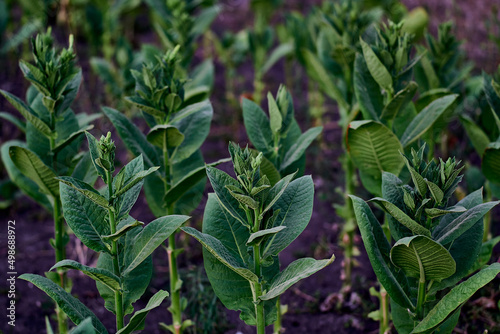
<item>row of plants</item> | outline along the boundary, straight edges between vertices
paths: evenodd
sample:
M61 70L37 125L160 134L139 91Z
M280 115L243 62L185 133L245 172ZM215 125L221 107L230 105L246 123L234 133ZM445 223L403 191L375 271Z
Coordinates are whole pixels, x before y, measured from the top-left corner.
M113 104L125 112L103 106L102 110L134 158L115 175L114 145L109 134L98 140L88 133L98 115L75 114L70 108L81 83L81 71L75 64L72 37L68 48L56 53L50 31L40 35L32 42L35 65L21 60L20 68L31 85L24 101L6 91L1 94L23 115L25 121L2 114L26 134L26 142L10 141L2 145L2 159L10 178L18 187L53 214L56 263L46 278L28 274L21 276L46 292L57 304L58 333L68 333L67 317L77 326L73 331L104 332L108 331L91 311L70 295L71 283L65 272L74 268L94 279L107 309L116 316L116 332L129 333L143 328L146 315L170 294L172 323L161 327L173 333L181 333L194 323L183 315L187 305L177 262L180 253L175 236L183 231L203 244L205 269L216 295L228 309L240 310L240 318L264 334L264 327L274 323L275 332L280 333L283 309L279 296L293 284L331 263L334 257L324 260L298 259L280 272L278 254L304 230L311 217L314 188L311 177L304 177L306 150L322 132L321 125L302 132L296 120L292 95L282 86L275 97L268 93L268 115L260 108L264 74L283 56L286 64L301 63L309 77L310 109L319 125L324 114L324 98L317 88L337 103L343 140L344 204L337 206L337 214L345 220L341 239L344 252L344 293L351 289L355 247L354 241L358 226L379 283L380 310L371 316L380 322L380 333L388 332L391 318L398 333L451 332L456 325L462 304L500 272L496 264L485 267L499 238L492 238L490 211L498 202L490 202L497 192L499 148L495 140L500 132L500 86L489 76L472 77L449 24L441 25L437 39L426 33L426 47L416 43L426 17L419 10L409 15L397 1L377 8L360 2L326 3L306 17L294 13L287 18L285 28L277 28L281 43L274 49L269 3L251 2L256 15L254 29L243 36L228 36L228 44L216 44L228 61L228 71L236 71L239 43L247 43L255 70L253 100L241 100L245 130L255 150L229 144L230 158L206 165L200 148L208 135L214 110L208 99L213 83L213 65L208 61L190 71L195 41L206 32L218 9L215 5L196 13L196 4L172 1L165 4L151 1L148 5L155 9L155 28L168 53L148 45L135 55L124 39L114 58L111 50L91 64L108 82ZM458 117L482 161L481 170L469 168L465 179L485 178L473 187L470 195L454 199L462 169L454 159L434 162L435 151L447 157L446 135L449 122ZM124 321L148 286L152 273L151 252L167 241L170 288L158 291L143 308ZM65 258L65 248L69 239L64 220L81 242L101 255L95 269ZM202 199L207 175L214 190L205 207L202 232L183 225ZM146 225L128 215L143 186L147 204L157 219ZM381 225L364 201L352 195L361 193L360 184L387 213ZM131 112L139 111L149 129L146 135L130 120ZM214 167L230 159L234 167L235 179ZM403 22L380 24L383 16L397 20L407 16ZM88 142L88 153L81 150L84 133ZM480 182L485 184L487 203L483 202ZM472 114L469 101L482 112ZM99 176L105 187L94 188ZM459 282L479 270L465 282Z

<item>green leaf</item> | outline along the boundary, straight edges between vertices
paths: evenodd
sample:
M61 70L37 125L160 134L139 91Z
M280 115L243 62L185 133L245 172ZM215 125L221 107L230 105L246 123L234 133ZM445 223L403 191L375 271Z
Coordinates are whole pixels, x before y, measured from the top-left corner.
M144 112L156 117L165 117L166 113L164 111L157 109L153 106L149 105L148 101L145 100L139 96L128 96L124 99L132 105L136 107Z
M206 100L186 107L187 111L182 110L178 112L178 114L171 122L184 136L184 140L176 149L171 158L174 163L178 163L188 158L199 149L209 134L210 126L213 114L213 108L209 100Z
M70 134L70 136L65 139L61 141L56 143L56 146L51 150L55 153L61 151L61 150L69 145L81 136L81 135L90 130L95 126L91 125L88 126Z
M468 137L479 156L483 156L483 154L490 143L490 141L486 133L470 118L465 116L461 116L460 119L461 122L466 131Z
M206 172L214 190L216 197L224 209L232 216L240 222L243 226L249 226L249 222L247 220L246 215L239 207L239 202L231 195L226 187L227 185L238 186L240 184L226 173L222 171L212 167L207 167Z
M380 205L382 209L388 213L398 221L413 232L414 234L418 234L430 237L431 235L430 231L415 221L395 205L383 198L377 197L370 200L370 202L374 202Z
M52 212L52 205L48 198L48 196L39 191L38 185L33 181L20 172L11 159L9 153L10 148L14 146L22 147L26 147L26 143L21 142L16 140L12 140L4 143L1 147L1 156L3 164L7 172L9 178L23 193L27 195L33 199L39 204L45 208L48 212Z
M273 146L273 137L270 125L270 121L262 109L256 104L254 102L247 99L243 99L242 102L243 118L246 131L251 142L258 151L265 153L271 151Z
M404 109L412 100L418 88L418 86L415 82L411 81L408 85L396 94L391 100L384 108L380 117L384 120L392 121L398 115L399 111Z
M391 250L391 260L397 267L402 268L406 275L411 277L424 279L427 281L434 280L438 282L453 275L456 270L456 264L450 253L442 245L423 235L407 237L398 240Z
M276 135L278 134L282 127L282 122L283 122L281 113L279 108L274 98L271 93L272 92L268 92L267 98L268 100L268 107L270 119L270 127L273 134Z
M30 274L24 274L18 277L32 283L45 292L48 296L54 300L64 313L66 313L70 320L77 325L84 321L85 319L90 317L92 319L92 323L98 334L103 334L108 333L105 327L95 315L83 304L78 300L72 296L62 288L47 278L38 275Z
M103 236L111 234L109 224L106 220L109 211L97 205L79 191L68 185L61 183L60 186L62 207L64 216L67 223L77 237L88 247L97 252L110 252L111 248L108 244L103 241Z
M55 198L59 198L59 188L58 181L55 179L56 175L53 170L46 166L37 155L28 149L23 147L11 146L9 149L9 154L12 161L19 171L35 182L39 187L42 193L53 196Z
M26 123L21 120L20 120L9 113L5 112L0 112L0 118L2 118L8 121L9 121L17 127L21 132L25 132L26 130Z
M293 262L273 279L269 288L265 294L260 297L261 300L269 300L279 296L294 284L301 280L310 276L330 264L335 260L335 256L333 254L330 259L320 260L316 260L312 258L302 258Z
M142 155L147 168L160 165L159 153L155 147L150 143L149 143L144 135L135 124L134 124L118 111L114 109L106 107L101 108L105 115L110 119L117 131L120 137L131 152L136 156Z
M286 153L280 166L279 170L282 171L284 170L295 162L299 160L304 154L306 150L316 138L322 131L323 127L315 127L308 130L301 135L297 140L295 144L291 146L289 150Z
M449 207L445 209L433 208L428 208L424 209L424 210L426 214L429 218L434 218L450 213L458 213L465 212L467 209L461 206L456 205L458 206Z
M369 45L360 37L360 44L362 48L363 55L367 66L372 76L377 83L387 92L392 93L393 89L392 76L383 64Z
M138 311L134 313L129 322L126 326L117 332L117 334L130 334L138 330L144 330L144 324L146 317L151 310L155 308L160 306L163 301L169 295L168 291L160 290L152 296L148 302L145 308Z
M482 159L481 168L486 178L490 181L496 184L500 184L500 142L493 142L486 146Z
M430 191L432 197L437 204L440 204L444 197L444 194L442 190L435 184L431 182L426 179L424 179Z
M96 332L92 324L92 319L90 318L86 318L84 321L80 322L80 324L76 327L71 330L70 334L95 334Z
M109 207L109 203L107 199L102 196L93 188L88 184L82 181L72 178L74 177L61 176L56 179L71 187L79 192L87 198L96 204L103 208L108 209Z
M314 198L314 185L311 176L304 176L291 182L283 193L273 206L273 210L281 210L273 225L267 228L282 226L288 227L270 238L266 243L263 252L263 258L270 255L275 256L283 250L299 236L307 226L311 218Z
M410 173L411 177L416 189L421 196L424 198L427 192L427 185L425 180L410 164L407 158L402 154L401 155Z
M403 134L401 138L401 143L403 147L407 147L408 145L412 143L416 140L427 131L446 110L452 106L458 97L459 96L455 94L451 94L440 98L434 101L424 108L412 121Z
M120 282L120 278L108 270L97 268L87 266L75 261L71 260L63 260L56 263L50 270L59 269L59 268L80 270L80 271L91 278L105 285L114 291L118 291L121 289Z
M125 225L119 229L119 230L112 234L101 237L106 240L116 241L127 233L127 232L136 227L144 225L145 224L136 220L131 223Z
M207 251L208 251L214 256L223 264L236 273L247 280L255 283L259 280L257 276L249 269L218 240L212 236L207 234L202 233L193 228L189 227L183 227L182 230L199 241Z
M398 139L389 128L382 124L374 121L354 121L349 124L347 135L347 148L353 162L364 174L375 180L377 187L372 187L376 194L380 194L381 190L381 186L382 172L389 172L398 175L402 168L404 163L399 155L399 151L402 151L402 147Z
M495 263L485 268L464 282L455 287L441 299L419 324L414 328L412 333L423 333L437 326L445 320L449 314L453 312L469 299L477 291L496 277L500 272L500 263Z
M384 97L381 92L379 85L373 78L370 73L362 55L362 54L357 53L354 65L354 92L364 119L378 121L381 112L384 108Z
M279 226L273 228L262 230L259 231L251 234L247 242L247 245L251 246L260 244L267 238L271 236L276 234L286 228L286 226Z
M137 173L122 186L121 188L117 189L118 190L114 195L115 199L119 197L128 191L133 187L143 180L144 178L153 173L159 169L159 167L152 167L147 170L144 170Z
M306 67L308 75L312 78L317 82L324 93L337 102L340 108L344 110L348 110L350 109L348 104L345 100L341 92L325 68L316 55L311 52L312 51L305 49L303 55L306 62Z
M272 187L266 197L263 210L262 209L261 217L265 213L272 208L272 207L278 200L283 194L290 183L293 179L295 177L296 173L294 173L287 176L282 179Z
M107 176L106 170L98 164L96 162L97 159L99 159L98 142L96 138L91 134L89 132L85 132L86 135L88 143L90 156L92 163L95 169L99 175L103 180L106 180Z
M469 229L480 219L489 211L495 206L500 203L500 200L495 202L490 202L481 204L474 207L470 209L455 219L451 222L445 227L440 230L439 233L434 236L435 240L443 245L447 245L459 237Z
M175 126L171 125L167 125L161 124L162 125L157 125L153 127L150 131L147 136L147 140L152 144L162 149L166 145L167 148L173 148L179 146L184 140L184 136Z
M273 67L280 59L291 54L294 50L295 48L293 43L292 42L288 42L288 43L281 44L275 48L267 58L266 62L265 62L260 70L261 73L267 73L269 69Z
M139 265L157 248L173 233L189 219L189 216L171 215L170 216L160 217L146 225L139 234L135 236L130 247L125 249L125 262L129 263L127 267L122 271L122 275L126 275L129 273Z
M20 112L25 119L29 122L40 132L49 138L55 138L56 134L52 132L49 126L39 118L37 117L35 112L21 100L17 97L3 90L0 90L0 94L1 94Z
M222 163L231 161L230 157L225 159L221 159L217 161L195 169L191 171L187 174L180 180L173 185L166 193L164 198L164 202L170 205L175 203L190 189L200 181L206 176L206 166L214 167Z
M405 276L394 266L390 260L389 255L391 247L380 224L375 217L367 204L362 199L352 195L349 195L353 203L353 207L356 218L367 253L373 269L377 277L381 284L385 289L393 300L405 308L414 309L414 306L409 298L408 283Z

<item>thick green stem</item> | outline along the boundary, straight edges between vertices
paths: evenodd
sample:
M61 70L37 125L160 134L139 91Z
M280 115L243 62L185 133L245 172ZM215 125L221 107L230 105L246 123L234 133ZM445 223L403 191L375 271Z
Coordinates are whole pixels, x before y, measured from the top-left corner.
M280 297L278 297L277 300L276 304L277 312L277 318L275 322L274 323L273 334L280 334L282 331L282 317L281 304Z
M381 286L380 287L380 316L379 333L381 334L385 334L388 332L389 328L390 315L389 310L389 297L385 289Z
M421 320L423 319L424 311L424 305L426 297L426 289L425 285L426 281L425 274L422 263L419 257L417 257L419 265L420 273L417 301L416 310L416 314L418 319ZM413 244L413 249L416 254L416 252L415 247Z
M106 171L107 177L108 191L110 204L110 208L108 209L110 230L112 234L116 233L116 225L115 212L112 206L113 200L113 177L111 171ZM116 321L116 325L117 331L124 327L123 300L121 291L115 291L115 301ZM121 277L118 256L119 253L118 248L117 241L113 241L111 253L112 253L113 271L116 276Z
M265 334L265 328L264 307L264 303L258 298L262 295L262 291L261 282L256 282L258 283L254 283L255 297L254 302L255 304L256 318L257 334ZM254 257L254 263L255 271L260 281L261 274L260 251L260 245L253 245Z
M262 80L262 75L260 72L260 67L256 67L255 71L254 82L254 90L253 99L256 104L260 105L262 97L262 93L264 90L264 86L265 86Z

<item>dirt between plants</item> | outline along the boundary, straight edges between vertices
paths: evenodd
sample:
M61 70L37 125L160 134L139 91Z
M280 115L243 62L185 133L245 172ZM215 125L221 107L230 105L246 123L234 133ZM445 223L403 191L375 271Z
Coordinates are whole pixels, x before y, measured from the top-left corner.
M334 253L337 258L333 264L290 289L282 298L282 303L287 304L289 310L282 321L287 333L333 333L337 334L378 333L377 323L367 317L368 313L377 309L377 300L368 294L368 289L377 283L359 236L354 240L360 252L353 274L353 284L350 290L340 295L343 257L338 238L343 223L335 213L332 203L341 203L343 195L335 192L343 184L339 159L341 153L341 132L336 122L337 116L332 101L327 101L322 140L310 151L306 173L313 176L315 187L314 211L311 222L302 235L281 254L281 265L287 265L297 257L308 256L324 259ZM0 211L1 222L0 241L0 273L2 282L7 280L7 241L6 224L8 220L16 220L16 269L18 273L33 273L43 275L54 263L54 253L48 241L53 235L53 225L50 215L25 196L16 199L10 208ZM500 5L499 1L442 0L404 0L409 7L424 5L431 13L431 31L436 32L437 23L452 18L456 20L458 38L469 38L464 46L470 57L489 72L498 66L498 52L487 40L487 31L482 22L490 15L492 4ZM7 326L5 315L0 314L3 333L45 333L45 317L53 318L53 303L42 291L22 280L16 280L16 327ZM223 89L215 89L211 99L215 110L214 120L209 138L202 148L205 158L209 162L227 156L227 140L239 141L242 145L247 142L242 125L228 123L240 110L226 103ZM457 333L482 333L484 328L490 328L489 333L500 333L500 315L497 307L500 279L497 278L468 302L463 310ZM73 294L95 313L108 329L114 328L114 316L106 310L92 280L75 271L70 271L69 275L73 281ZM90 73L85 45L77 45L85 79L75 105L76 111L97 112L103 103L103 87ZM227 0L221 2L227 7L213 25L216 32L226 29L237 31L252 22L247 0ZM11 55L1 60L0 87L22 97L28 87L17 66L18 57ZM168 269L166 253L160 250L154 254L155 274L149 290L136 305L136 310L144 307L148 298L160 288L168 288ZM306 99L306 80L300 79L290 88L295 99L296 114L303 129L309 127ZM67 257L94 266L98 257L72 236L68 248ZM145 333L151 334L162 333L157 324L170 321L166 303L149 313ZM189 246L180 259L181 265L202 266L201 246L182 237L180 242ZM218 332L249 334L255 331L238 319L238 312L222 311L227 320L216 319L217 323L228 323L229 329ZM274 92L284 79L281 63L266 76L267 88ZM146 222L154 219L142 196L130 214ZM237 94L250 90L252 77L251 63L246 63L238 70L244 80ZM1 144L8 139L22 138L20 132L2 120L0 127ZM321 1L286 0L286 8L303 10ZM211 190L208 184L203 202L193 214L190 224L200 227L206 195ZM223 65L216 64L216 87L224 88ZM113 128L106 119L100 119L93 132L97 134ZM130 157L118 137L114 134L120 150L118 159L125 163ZM0 305L6 307L8 286L2 283L0 289ZM155 39L150 32L136 37L135 45L145 40L150 41ZM17 115L4 99L0 99L0 110L6 110ZM296 65L296 78L305 78L305 73ZM500 250L497 246L493 258L500 262ZM494 224L495 235L500 234L500 224ZM494 221L500 221L498 209L494 215ZM364 198L370 197L361 191L359 195ZM61 33L61 43L67 40ZM229 170L227 163L222 169ZM2 168L2 178L6 174Z

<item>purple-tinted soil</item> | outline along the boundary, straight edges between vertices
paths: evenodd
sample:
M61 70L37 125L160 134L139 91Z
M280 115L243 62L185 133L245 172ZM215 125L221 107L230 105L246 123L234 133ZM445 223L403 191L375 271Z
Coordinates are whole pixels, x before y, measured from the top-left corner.
M338 238L342 228L342 221L335 213L332 203L342 203L342 195L335 190L343 185L343 178L339 158L341 154L341 131L336 121L338 117L333 102L327 101L323 138L309 152L306 173L313 176L315 187L314 211L310 224L299 238L282 253L280 259L283 267L302 255L325 259L333 253L338 257L332 265L291 288L282 298L282 303L289 306L283 322L286 333L378 333L377 323L367 317L368 313L378 308L377 298L369 296L368 288L378 285L359 236L354 241L360 252L353 274L353 287L344 294L340 294L343 255ZM48 242L53 236L53 225L50 215L27 197L21 196L7 209L0 211L3 229L0 233L0 304L3 310L7 302L6 276L7 220L16 220L16 272L42 274L54 264L54 253ZM494 4L500 6L499 1L442 0L404 0L409 7L424 6L431 14L431 32L436 32L437 23L455 18L457 38L467 38L464 48L477 67L492 72L498 65L499 50L487 40L486 21ZM246 144L247 139L242 125L227 122L240 113L240 109L227 103L224 94L224 64L216 63L216 86L211 100L214 106L214 118L209 138L202 148L206 161L210 162L227 156L227 142L231 140ZM45 317L53 318L53 304L45 294L25 281L16 280L16 327L7 326L5 316L0 314L0 329L7 333L45 333ZM498 287L500 280L496 280L480 293L475 295L463 309L458 333L481 333L480 329L488 328L491 333L500 333L498 309ZM74 107L77 112L96 113L104 102L103 86L90 71L85 44L80 43L77 48L85 79ZM98 316L107 328L114 329L114 316L106 310L92 280L72 270L69 275L73 281L73 293ZM214 31L219 34L226 29L237 31L253 22L246 0L226 0L224 10L214 24ZM17 66L18 56L12 54L1 59L0 88L23 97L27 85ZM295 64L294 70L296 81L291 89L295 100L296 113L303 130L310 126L307 112L306 83L304 70ZM145 297L149 297L159 289L168 289L168 265L166 253L160 249L154 255L155 272L153 280ZM179 243L187 247L180 259L183 273L202 264L201 247L184 236L179 236ZM221 317L214 320L219 324L228 323L226 333L254 333L254 330L239 320L237 312L226 311L219 305ZM72 236L68 248L67 257L88 265L95 265L97 256ZM145 333L162 333L157 324L170 321L166 303L149 313ZM237 70L242 82L237 88L237 96L251 90L252 68L250 63L245 63ZM279 63L265 78L267 89L274 92L284 79L283 64ZM155 219L141 196L131 214L146 222ZM22 138L22 134L3 120L0 124L0 144L9 139ZM305 10L320 1L286 0L286 9ZM208 184L203 202L194 212L190 224L200 228L206 194L212 190ZM113 128L104 117L96 123L96 127L92 132L97 135ZM150 30L135 37L135 43L156 41ZM113 136L122 150L117 155L122 163L130 158L117 136ZM0 109L17 114L1 97ZM144 297L136 305L136 309L142 308L148 300ZM496 235L500 234L499 224L493 227ZM493 258L500 260L498 246ZM65 36L65 32L60 32L54 28L58 36ZM500 217L497 212L494 221L498 221ZM198 59L202 56L201 49L197 54ZM230 169L227 164L220 168ZM2 167L1 176L6 177ZM361 191L360 196L369 197Z

